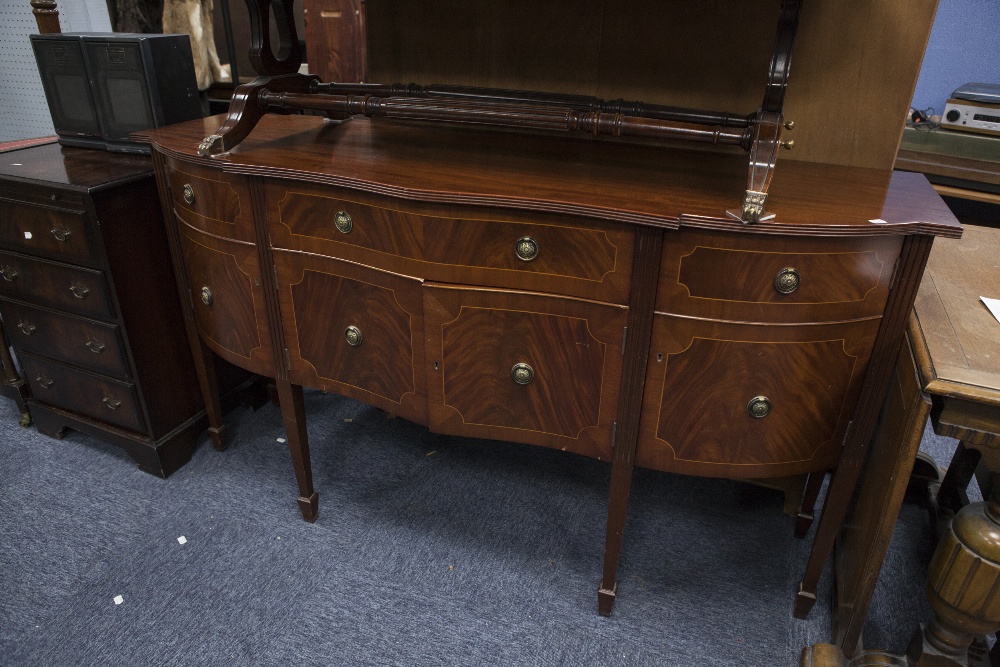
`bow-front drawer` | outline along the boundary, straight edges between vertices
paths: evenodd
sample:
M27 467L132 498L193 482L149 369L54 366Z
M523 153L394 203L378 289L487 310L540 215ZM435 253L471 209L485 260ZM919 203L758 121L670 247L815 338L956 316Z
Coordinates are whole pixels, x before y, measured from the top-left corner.
M796 475L834 467L838 461L844 432L854 410L880 319L837 324L786 326L738 324L656 315L654 320L635 463L645 467L686 474L739 478Z
M564 216L475 207L430 205L323 186L269 182L264 185L270 241L275 248L298 250L354 261L374 267L429 280L557 293L622 304L627 302L635 232L625 226Z
M27 354L20 354L20 360L34 399L70 411L90 416L116 426L138 432L145 432L144 420L133 384L119 381Z
M18 351L27 351L108 375L124 379L129 375L127 363L117 326L16 303L2 301L0 309L10 341Z
M0 251L0 295L41 305L49 306L83 315L107 318L113 317L112 307L104 274L100 271Z
M0 206L0 245L15 251L96 265L100 261L92 239L88 232L86 215L82 212L8 201L1 201Z
M243 179L223 173L219 170L206 168L168 158L166 171L172 206L177 217L184 223L199 230L225 238L254 242L255 236L248 190Z
M753 322L797 322L838 321L880 316L887 298L902 239L896 236L827 239L683 230L667 236L664 247L656 308L659 312L723 320Z

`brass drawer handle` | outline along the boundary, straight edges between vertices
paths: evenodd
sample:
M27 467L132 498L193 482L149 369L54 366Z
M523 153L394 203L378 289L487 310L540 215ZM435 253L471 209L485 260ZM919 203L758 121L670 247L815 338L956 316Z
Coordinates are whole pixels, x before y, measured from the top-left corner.
M747 412L751 417L758 418L766 417L770 413L772 406L770 400L765 396L757 396L750 400L746 407Z
M113 410L117 410L121 405L121 401L113 398L108 397L104 397L102 400L109 409Z
M515 247L515 253L518 258L523 261L532 261L539 255L539 246L538 242L530 237L525 236L517 240Z
M348 326L345 332L345 338L348 344L354 347L361 346L363 339L361 331L356 326Z
M21 322L17 327L27 336L32 335L37 329L37 327L31 323Z
M50 231L56 239L61 242L66 242L71 235L71 230L64 228L55 228Z
M774 279L773 284L776 291L782 294L789 294L797 290L800 285L800 273L795 269L787 266L777 273Z
M47 389L53 386L54 380L43 375L39 375L36 380L42 387Z
M527 385L531 383L535 376L533 368L529 365L525 363L519 363L514 365L511 371L511 377L514 382L520 385Z
M205 306L210 306L213 301L213 296L211 290L206 286L201 289L201 300Z
M353 220L349 213L345 211L338 211L335 216L335 227L341 232L346 234L352 231L353 227Z
M69 289L76 298L82 299L86 297L90 292L90 288L78 283L74 283Z
M193 187L189 184L183 184L182 196L185 202L189 205L193 205L196 199L195 194Z
M105 345L99 342L95 341L87 341L86 345L93 353L98 354L102 353L106 349Z
M9 282L13 282L17 278L18 274L16 270L9 266L0 267L0 275L5 281Z

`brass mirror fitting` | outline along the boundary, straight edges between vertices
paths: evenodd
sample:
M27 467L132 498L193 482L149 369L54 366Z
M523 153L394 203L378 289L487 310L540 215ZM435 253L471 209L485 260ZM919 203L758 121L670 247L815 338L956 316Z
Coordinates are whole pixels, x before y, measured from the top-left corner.
M213 296L211 290L206 286L201 288L201 300L205 306L210 306L213 300Z
M797 290L800 285L800 274L795 268L787 267L779 271L774 278L773 285L776 291L782 294L789 294Z
M529 237L522 237L516 242L515 249L516 256L523 261L532 261L539 255L539 245L537 241Z
M341 232L346 234L352 231L353 227L353 220L349 213L345 211L338 211L335 216L335 227Z
M795 140L786 140L780 142L780 146L787 150L792 150L795 145Z
M525 363L519 363L514 365L511 371L512 380L519 385L528 385L533 381L535 374L531 366Z
M791 120L783 122L783 127L787 130L793 130L795 126L795 122Z
M71 235L71 231L65 228L55 228L50 231L56 239L61 242L66 242Z
M47 389L53 386L54 380L43 375L39 375L36 379L40 386Z
M32 335L37 329L36 325L24 322L20 322L18 328L27 336Z
M193 205L196 199L195 194L193 187L189 184L183 184L182 196L185 202L189 205Z
M746 407L747 412L751 417L758 418L766 417L771 412L771 402L766 396L757 396L750 400Z
M117 410L121 405L121 401L113 398L108 397L104 397L102 400L107 407L112 410Z
M17 278L18 274L16 270L9 266L0 267L0 275L5 281L9 282L13 282Z
M90 288L80 284L76 283L70 286L70 290L75 297L81 299L85 298L90 292Z
M361 331L356 326L348 326L345 331L344 335L347 343L353 347L361 346L363 338Z
M100 354L106 349L105 345L99 342L95 341L88 341L85 346L91 351L96 354Z

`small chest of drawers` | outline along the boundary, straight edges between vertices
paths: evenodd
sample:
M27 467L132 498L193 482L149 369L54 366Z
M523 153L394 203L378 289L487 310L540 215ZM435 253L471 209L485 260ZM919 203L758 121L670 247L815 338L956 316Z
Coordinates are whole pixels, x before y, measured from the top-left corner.
M144 156L127 156L51 144L0 154L0 315L31 393L28 403L34 423L45 434L60 438L67 427L82 431L122 447L145 471L165 477L189 460L196 439L205 426L203 405L182 319L151 161Z

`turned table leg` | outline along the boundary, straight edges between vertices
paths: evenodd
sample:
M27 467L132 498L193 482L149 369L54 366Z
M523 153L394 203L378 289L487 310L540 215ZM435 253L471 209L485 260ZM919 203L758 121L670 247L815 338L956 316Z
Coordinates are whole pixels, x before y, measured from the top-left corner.
M908 657L914 667L964 666L969 664L969 648L976 636L996 632L1000 627L1000 493L995 482L990 501L968 505L956 514L938 546L929 567L927 593L934 613L932 619L918 630L908 650Z

